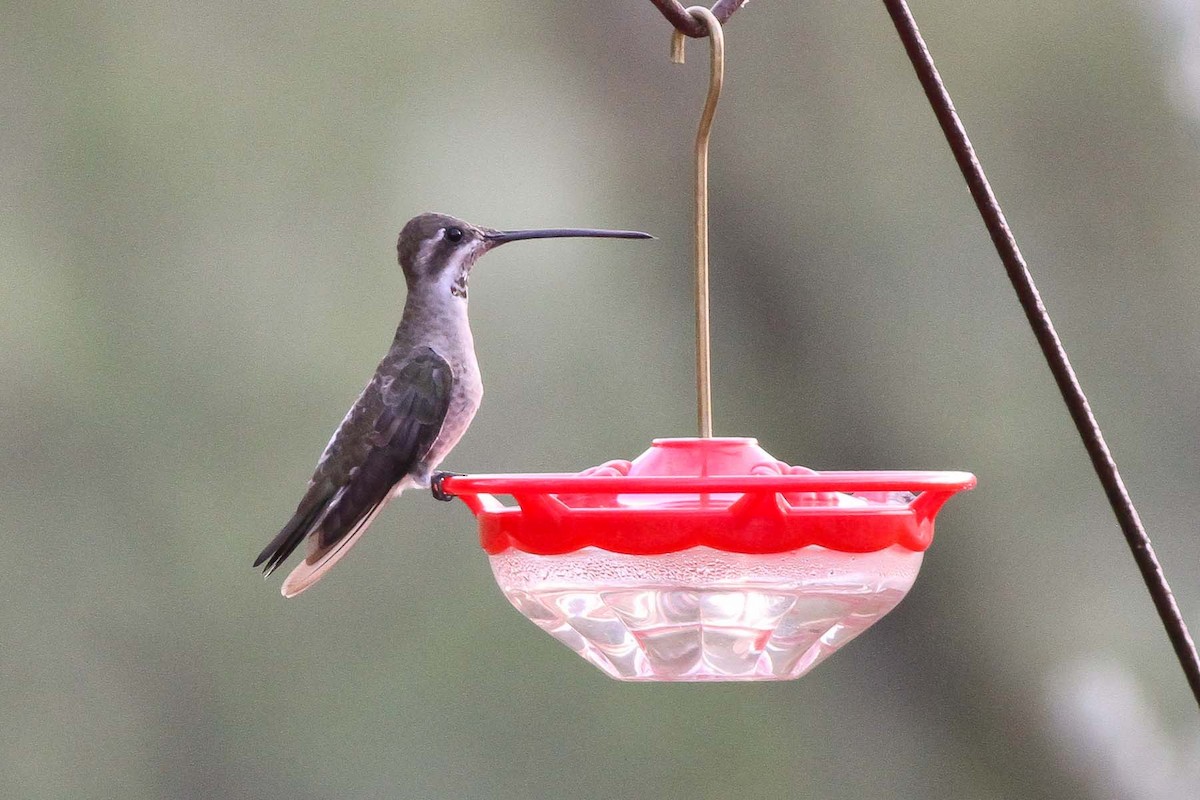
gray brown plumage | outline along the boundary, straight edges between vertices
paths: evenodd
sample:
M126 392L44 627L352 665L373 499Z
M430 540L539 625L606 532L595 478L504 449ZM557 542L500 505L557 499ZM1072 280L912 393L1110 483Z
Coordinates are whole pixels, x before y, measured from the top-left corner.
M410 486L429 487L431 474L465 432L480 405L482 386L467 314L468 280L478 257L500 244L521 239L578 236L621 238L652 238L640 232L581 229L554 229L506 232L477 227L444 214L423 214L407 222L398 239L397 249L408 292L402 317L390 349L326 446L294 515L259 555L254 565L269 575L307 540L307 555L283 583L282 593L291 598L319 580L363 534L388 501Z

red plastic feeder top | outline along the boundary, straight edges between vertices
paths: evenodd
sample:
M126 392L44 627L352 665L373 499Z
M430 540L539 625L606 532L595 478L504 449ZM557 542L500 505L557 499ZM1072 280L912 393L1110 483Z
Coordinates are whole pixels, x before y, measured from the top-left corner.
M478 518L481 541L501 590L523 614L612 677L626 681L777 680L801 676L892 609L910 589L932 539L935 514L953 493L975 486L975 476L960 472L818 472L777 461L748 438L661 439L634 461L612 461L579 474L526 474L455 476L443 480L442 489L463 499ZM510 495L517 504L505 505L494 495Z
M578 474L518 474L447 477L442 488L462 499L479 518L481 544L490 555L512 548L531 554L554 555L594 547L611 552L639 555L663 554L700 546L733 553L760 554L784 552L811 545L848 553L874 552L895 545L920 553L930 547L935 514L955 492L975 487L975 475L963 472L879 471L818 472L777 461L749 438L656 439L650 449L633 461L611 461ZM517 506L504 506L493 495L512 495Z

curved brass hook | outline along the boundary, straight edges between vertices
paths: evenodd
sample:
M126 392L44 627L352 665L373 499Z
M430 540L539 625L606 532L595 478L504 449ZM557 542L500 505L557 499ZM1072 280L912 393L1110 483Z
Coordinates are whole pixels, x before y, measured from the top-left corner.
M708 156L709 137L724 78L724 43L721 23L710 10L700 5L687 8L689 14L706 24L709 32L710 50L710 74L709 89L701 117L695 144L696 171L695 206L696 314L696 357L697 407L699 434L701 438L712 438L710 323L709 325ZM672 38L672 60L683 64L685 40L684 34L676 30Z

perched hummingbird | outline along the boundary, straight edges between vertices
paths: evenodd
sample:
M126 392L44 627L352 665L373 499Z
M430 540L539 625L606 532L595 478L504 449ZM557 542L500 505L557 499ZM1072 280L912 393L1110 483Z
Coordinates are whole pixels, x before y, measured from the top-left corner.
M268 576L307 538L308 554L282 584L282 595L292 598L317 582L356 542L390 499L412 486L429 488L433 471L465 433L481 402L482 386L468 318L468 278L479 256L502 244L525 239L575 237L646 239L654 237L633 230L555 229L500 231L478 227L449 216L427 212L406 223L397 242L398 259L406 280L407 298L392 346L326 446L293 517L263 550L254 563Z

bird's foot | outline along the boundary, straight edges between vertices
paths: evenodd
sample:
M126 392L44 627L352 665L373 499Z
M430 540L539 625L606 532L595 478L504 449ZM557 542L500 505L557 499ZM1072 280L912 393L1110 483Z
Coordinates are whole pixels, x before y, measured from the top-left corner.
M452 476L459 477L463 474L444 471L437 471L432 474L430 481L430 485L432 496L437 500L445 502L451 502L456 495L447 493L442 486L445 479Z

